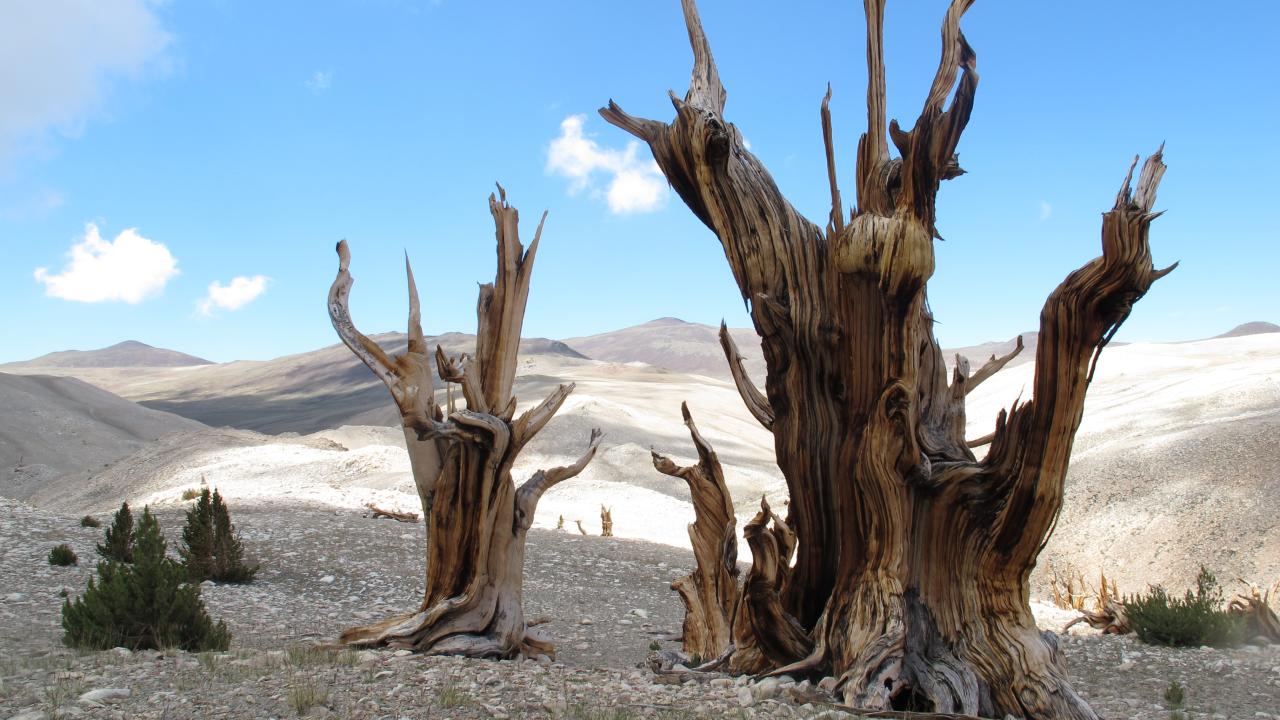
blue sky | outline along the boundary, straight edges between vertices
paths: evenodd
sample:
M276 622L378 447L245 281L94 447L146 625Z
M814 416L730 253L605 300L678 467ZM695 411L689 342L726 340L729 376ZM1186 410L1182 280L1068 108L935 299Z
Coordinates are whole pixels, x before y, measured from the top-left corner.
M594 113L612 97L631 113L670 120L666 90L685 91L690 59L677 0L554 2L278 1L0 0L0 302L8 311L0 362L135 339L219 360L268 358L334 343L323 302L337 264L332 244L345 236L353 248L353 313L366 332L402 329L405 316L402 253L408 249L418 276L427 331L474 330L475 284L492 278L494 245L486 198L497 179L522 211L527 239L544 207L550 211L528 310L525 334L560 338L602 332L669 315L706 323L749 324L717 242L652 172L650 155ZM1068 272L1098 253L1099 226L1132 157L1167 141L1165 175L1152 237L1156 262L1183 262L1141 302L1117 339L1162 341L1207 337L1249 320L1280 321L1272 172L1280 163L1274 131L1280 104L1271 31L1280 19L1280 4L1236 2L1229 13L1181 2L1035 2L980 0L963 22L982 75L976 109L958 152L969 174L944 186L939 203L938 270L929 288L942 343L959 346L1033 330L1044 298ZM820 221L828 203L818 110L827 82L833 83L835 136L846 198L852 198L853 157L864 120L863 20L859 3L702 0L701 10L729 96L728 112L794 205ZM886 35L890 115L911 124L936 66L943 0L890 2Z

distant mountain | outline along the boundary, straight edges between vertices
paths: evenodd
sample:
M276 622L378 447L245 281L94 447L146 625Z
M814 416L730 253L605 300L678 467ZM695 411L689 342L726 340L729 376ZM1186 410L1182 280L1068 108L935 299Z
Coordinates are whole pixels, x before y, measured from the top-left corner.
M612 362L642 362L671 371L719 377L728 377L728 366L719 341L718 328L670 317L666 317L635 326L590 336L566 339L565 343L590 358ZM729 330L743 356L749 375L758 384L763 384L765 377L765 365L758 336L752 328L734 328ZM1016 337L1009 340L943 350L944 361L951 365L957 352L968 358L972 371L976 371L992 355L1003 356L1015 347ZM1034 330L1022 333L1024 349L1008 366L1014 366L1034 360L1038 335Z
M104 348L88 351L70 350L50 353L31 360L19 363L11 363L4 367L22 365L54 368L158 367L183 367L213 364L208 360L172 350L154 347L141 342L129 340Z
M199 422L141 406L75 378L0 373L0 477L0 495L17 497L34 487L68 476L83 476L101 470L104 465L133 453L145 445L168 433L203 428Z
M565 343L590 358L610 362L642 362L671 371L720 377L728 376L728 366L719 341L718 328L669 317L665 317L635 326L590 336L566 339ZM748 373L756 383L764 383L765 367L759 339L754 330L749 328L734 328L729 331L743 356Z
M1236 337L1259 334L1268 333L1280 332L1280 326L1273 323L1262 321L1254 321L1242 324L1225 333L1215 336L1214 339Z
M344 345L337 344L316 350L266 361L244 361L183 367L152 367L144 371L107 366L38 366L44 359L4 367L15 372L74 376L148 407L187 417L215 427L227 426L269 433L292 432L308 433L349 424L399 425L399 420L385 388ZM541 338L521 340L522 371L537 359L585 363L583 356L562 342ZM430 348L440 345L448 354L474 353L475 335L448 333L426 339ZM403 333L388 333L371 336L388 352L403 352L407 341ZM443 383L437 382L437 389L443 394Z

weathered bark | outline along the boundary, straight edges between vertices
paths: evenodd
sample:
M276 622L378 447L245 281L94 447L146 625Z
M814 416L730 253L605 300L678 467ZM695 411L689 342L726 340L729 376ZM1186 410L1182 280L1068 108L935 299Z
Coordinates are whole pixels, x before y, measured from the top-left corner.
M439 377L461 387L467 409L454 409L451 395L447 418L435 401L427 350L420 323L420 306L412 273L406 260L410 291L409 343L405 354L390 357L354 327L347 308L352 279L348 271L350 256L345 241L339 243L340 268L330 293L329 310L335 328L345 344L386 384L401 414L427 528L426 588L419 610L343 632L341 642L359 646L388 646L430 653L488 657L555 655L550 638L526 622L521 601L525 540L540 496L555 484L578 474L593 457L602 436L593 430L586 453L572 465L538 472L517 489L510 472L518 453L551 418L574 387L564 384L538 405L515 418L516 399L511 393L522 324L533 264L542 229L541 221L527 252L518 238L518 212L506 203L505 192L499 187L500 199L490 195L489 204L497 230L498 272L494 283L480 286L476 356L447 357L439 346L435 352Z
M776 673L834 673L845 701L857 707L1045 718L1095 718L1095 714L1071 688L1055 637L1037 630L1028 603L1028 577L1060 511L1066 467L1095 359L1140 296L1166 271L1153 270L1147 238L1152 205L1163 168L1159 151L1147 160L1133 194L1128 179L1103 221L1102 256L1071 274L1048 299L1042 313L1033 399L1000 415L987 457L978 462L966 444L964 401L969 386L986 378L957 368L949 385L925 291L934 269L935 198L941 182L962 175L955 151L971 112L977 86L976 57L960 30L960 19L973 0L953 0L942 25L942 58L921 112L910 131L886 122L883 52L883 0L867 0L868 126L858 145L855 173L857 206L846 217L836 179L833 135L826 101L821 113L833 204L825 231L796 212L723 114L726 96L693 0L682 2L695 62L690 84L671 124L629 116L613 101L600 112L605 119L648 143L660 168L685 203L718 237L761 340L767 367L764 406L791 501L784 523L796 537L794 566L779 561L775 576L762 572L739 605L781 615L753 627L737 646L775 649L736 667L766 666ZM797 662L786 661L803 646L813 649Z
M679 593L686 609L682 631L682 648L686 653L708 659L720 657L732 640L732 628L741 592L738 582L736 520L732 502L717 455L698 430L686 404L682 403L682 415L697 450L699 461L695 466L682 467L655 451L651 452L654 468L664 474L683 479L688 485L695 511L695 522L687 527L695 558L695 568L692 573L673 582L670 587Z

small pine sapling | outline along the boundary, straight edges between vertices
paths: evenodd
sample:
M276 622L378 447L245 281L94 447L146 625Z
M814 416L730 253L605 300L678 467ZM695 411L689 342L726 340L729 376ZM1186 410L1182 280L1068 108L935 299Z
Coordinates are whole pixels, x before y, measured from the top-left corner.
M134 527L133 519L128 503L124 502L114 515L111 527L105 531L104 542L96 547L97 553L105 559L125 563L133 562L132 554Z

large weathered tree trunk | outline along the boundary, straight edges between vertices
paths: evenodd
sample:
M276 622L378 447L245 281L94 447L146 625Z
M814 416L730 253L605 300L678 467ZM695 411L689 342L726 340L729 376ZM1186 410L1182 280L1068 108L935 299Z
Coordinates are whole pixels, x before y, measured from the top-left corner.
M572 465L538 472L517 489L510 475L517 454L553 416L574 387L562 385L540 404L515 418L516 400L512 393L522 323L542 222L526 253L518 237L518 211L506 203L505 192L499 187L501 198L489 197L497 231L498 268L496 282L480 286L476 355L450 358L437 346L435 357L440 378L460 385L467 407L445 414L436 402L415 282L407 262L410 308L407 352L392 357L354 327L347 306L352 280L346 241L338 244L340 267L329 296L329 313L340 338L388 387L401 415L427 531L426 588L419 610L344 632L340 640L351 645L407 648L434 654L453 654L477 657L555 656L550 639L526 623L522 605L522 576L526 536L540 496L554 484L578 474L593 457L601 436L593 430L586 453Z
M865 709L893 708L1041 718L1095 718L1095 714L1071 688L1056 637L1037 630L1028 605L1028 577L1060 511L1067 463L1095 359L1140 296L1164 273L1153 269L1148 244L1151 209L1164 167L1159 151L1147 160L1133 193L1128 177L1103 223L1101 256L1070 275L1049 298L1042 312L1033 399L1000 415L985 459L977 462L965 439L964 397L972 385L998 369L989 365L970 378L962 365L948 378L926 297L926 284L934 271L935 197L941 181L962 175L955 152L977 88L976 57L960 30L960 18L973 0L953 0L942 25L942 59L920 116L909 131L886 122L883 56L883 0L867 0L868 129L858 142L855 208L847 217L838 188L827 94L820 108L833 205L824 231L795 211L722 113L726 96L693 0L683 2L694 59L690 88L683 99L671 96L677 115L671 124L629 116L613 101L600 112L605 119L648 143L657 162L685 204L718 236L762 342L767 368L764 398L730 362L750 411L774 434L777 458L791 496L784 523L796 539L794 567L769 555L758 559L737 614L756 596L761 613L772 599L783 619L733 629L754 636L754 647L773 649L734 666L784 673L834 673L846 703ZM778 543L753 521L748 527L766 550ZM786 656L809 649L794 663Z

